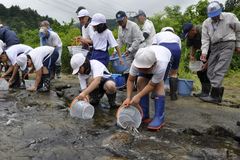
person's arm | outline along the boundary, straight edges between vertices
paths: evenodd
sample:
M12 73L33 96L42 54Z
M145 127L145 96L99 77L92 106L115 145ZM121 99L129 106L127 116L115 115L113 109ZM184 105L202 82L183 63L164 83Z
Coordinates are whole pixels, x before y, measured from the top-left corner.
M124 61L123 61L121 52L118 46L115 47L115 48L117 52L119 58L120 64L124 64Z
M14 67L13 72L11 78L10 77L9 81L10 86L12 84L15 77L18 71L19 67L17 63L14 65Z
M132 53L136 52L139 48L140 43L145 40L144 39L144 38L140 29L137 25L135 26L133 26L132 33L131 32L133 39L132 45L128 48L128 52Z
M95 89L98 87L101 81L102 77L98 76L100 77L95 77L88 87L82 91L79 95L78 97L77 95L78 100L84 100L86 97L88 95Z
M2 76L2 78L4 78L8 75L13 71L14 67L12 64L11 67L10 65L8 69Z
M201 48L202 52L200 59L201 60L204 62L205 62L208 60L206 59L210 44L210 37L208 33L208 28L206 23L207 23L205 20L202 26L202 35L201 40L202 44Z
M127 107L128 106L130 105L132 93L133 92L134 84L136 77L137 76L131 76L133 75L129 74L127 82L127 98L124 100L123 105Z
M195 57L196 48L192 46L190 48L190 61L195 61L196 60Z

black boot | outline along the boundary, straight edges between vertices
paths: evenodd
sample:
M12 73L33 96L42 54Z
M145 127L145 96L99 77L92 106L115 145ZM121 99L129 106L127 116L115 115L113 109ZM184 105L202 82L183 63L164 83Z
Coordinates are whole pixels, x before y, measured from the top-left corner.
M200 93L194 93L193 95L196 97L205 97L209 96L209 95L211 88L211 84L205 83L202 84L202 89Z
M116 101L116 92L112 94L106 94L108 98L108 102L111 108L117 108L121 105L119 104L117 104Z
M42 77L41 82L39 86L40 86L38 89L39 92L49 92L50 90L50 77L47 73L47 75L42 75Z
M200 99L206 102L218 104L219 103L221 103L224 90L224 88L222 87L219 88L213 87L212 88L210 96L204 97L200 97Z
M96 89L89 94L90 98L90 104L94 106L98 106L100 101L104 94L105 93L101 93L98 88Z
M177 100L178 99L177 96L177 92L178 82L178 78L171 77L169 78L170 92L170 99L173 100Z
M57 79L61 78L60 74L61 72L61 66L57 65L55 71L56 71L56 75Z

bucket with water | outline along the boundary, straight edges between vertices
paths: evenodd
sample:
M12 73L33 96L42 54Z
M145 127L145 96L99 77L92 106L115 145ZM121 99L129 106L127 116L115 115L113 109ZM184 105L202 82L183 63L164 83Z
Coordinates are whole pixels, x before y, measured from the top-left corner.
M35 83L35 80L24 80L25 85L26 89L28 89L32 87Z
M138 107L132 106L127 107L121 106L118 110L116 115L117 119L117 124L124 129L126 129L128 127L138 128L140 126L142 119L143 114L142 113L141 107L139 105Z
M122 73L128 69L129 67L126 60L126 56L124 55L122 55L122 58L124 62L123 66L122 64L120 64L119 58L117 54L112 54L114 55L110 57L110 60L112 64L112 66L115 71L115 72L120 73Z
M193 88L193 80L181 79L179 79L178 82L178 94L182 96L190 96Z
M85 101L79 101L76 99L74 99L70 106L69 111L70 109L70 115L73 117L75 117L83 119L91 119L93 117L95 110L93 106L89 103Z

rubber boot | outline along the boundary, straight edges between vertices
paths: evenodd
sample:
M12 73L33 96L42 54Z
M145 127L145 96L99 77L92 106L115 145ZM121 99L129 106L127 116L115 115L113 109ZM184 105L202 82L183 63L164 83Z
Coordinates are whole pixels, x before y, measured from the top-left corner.
M56 75L57 79L60 79L62 77L60 76L61 70L61 66L57 65L56 68Z
M155 98L155 114L153 120L149 123L148 128L149 129L153 130L157 130L161 128L163 126L164 122L164 116L165 100L165 96L158 96L156 97Z
M178 99L177 94L178 80L178 78L171 77L169 78L170 92L170 99L173 100L173 101Z
M117 108L121 105L117 103L116 102L116 92L112 94L106 94L108 98L108 102L111 108Z
M209 95L211 88L211 84L207 83L203 83L202 85L202 89L200 93L194 93L193 95L196 97L205 97L209 96Z
M38 89L39 92L49 92L50 90L50 76L47 74L43 74L42 77L41 82L39 86L40 86Z
M144 96L140 99L140 105L142 109L143 113L143 115L142 122L147 123L151 122L150 121L149 116L149 95L148 94Z
M104 94L105 93L101 93L98 88L96 89L89 94L90 96L90 104L94 106L98 106L100 101Z
M200 97L200 99L206 102L218 104L219 103L221 103L224 90L224 88L222 87L219 88L213 87L212 88L210 96L206 97Z

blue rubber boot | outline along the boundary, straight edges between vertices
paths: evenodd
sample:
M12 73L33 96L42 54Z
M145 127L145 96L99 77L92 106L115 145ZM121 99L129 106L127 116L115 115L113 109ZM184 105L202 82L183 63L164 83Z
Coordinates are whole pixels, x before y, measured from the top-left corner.
M157 130L161 128L163 126L164 120L164 116L165 100L165 96L156 96L155 99L155 114L153 120L149 123L148 128L149 129L153 130Z
M140 101L140 105L142 109L143 113L143 117L142 120L144 123L148 123L150 121L149 118L149 95L148 94L144 96L143 96Z

